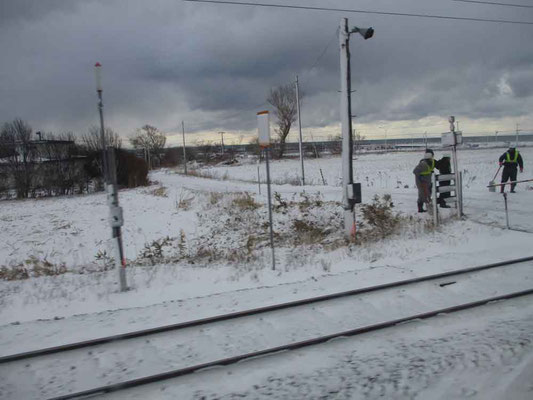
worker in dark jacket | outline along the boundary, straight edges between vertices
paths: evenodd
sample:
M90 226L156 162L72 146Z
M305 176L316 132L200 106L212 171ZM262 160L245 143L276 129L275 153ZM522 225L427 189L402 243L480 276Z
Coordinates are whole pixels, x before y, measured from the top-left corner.
M504 167L501 180L501 183L506 183L510 178L511 182L518 180L517 179L517 171L519 166L521 174L523 171L523 160L520 154L515 147L510 147L508 151L500 156L499 161L499 165ZM511 185L511 193L515 193L516 182ZM501 185L501 192L503 194L505 186Z
M441 159L435 162L435 166L439 171L440 175L451 174L451 168L450 155L446 153ZM446 203L445 199L450 197L450 192L443 193L439 193L438 198L438 203L441 208L450 208ZM450 185L451 181L448 180L439 182L439 187L446 187Z
M415 181L418 191L418 198L417 202L418 208L418 212L425 212L423 205L425 202L428 208L431 200L431 191L432 185L431 176L435 167L435 160L433 159L434 153L431 149L426 149L424 157L414 169L413 172L415 175Z

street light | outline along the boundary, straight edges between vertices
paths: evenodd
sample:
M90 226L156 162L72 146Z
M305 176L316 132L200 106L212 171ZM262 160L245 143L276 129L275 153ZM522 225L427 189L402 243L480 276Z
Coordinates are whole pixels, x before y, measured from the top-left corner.
M350 31L350 35L352 33L358 33L366 40L373 37L374 31L372 27L368 28L361 28L355 27Z

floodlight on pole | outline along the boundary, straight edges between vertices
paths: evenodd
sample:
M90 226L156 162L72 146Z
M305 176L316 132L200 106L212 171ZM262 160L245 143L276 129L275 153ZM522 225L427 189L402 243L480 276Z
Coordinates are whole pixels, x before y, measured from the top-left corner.
M372 38L374 33L374 29L372 27L368 28L361 28L355 27L348 33L358 33L366 40Z

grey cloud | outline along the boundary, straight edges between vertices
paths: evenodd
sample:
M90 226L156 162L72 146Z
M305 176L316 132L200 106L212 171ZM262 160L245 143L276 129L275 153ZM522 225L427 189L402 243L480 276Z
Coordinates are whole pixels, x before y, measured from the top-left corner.
M107 119L124 135L146 122L164 129L175 129L177 117L189 120L193 129L251 129L255 127L254 107L263 104L270 88L293 80L299 74L302 90L307 93L302 106L304 125L321 127L338 122L339 70L338 40L334 35L342 14L309 12L184 3L178 0L134 1L25 1L2 2L0 46L5 50L0 65L0 83L5 94L0 100L0 120L22 117L38 124L83 131L96 118L93 65L98 60L104 65L104 98ZM533 31L530 27L385 17L350 14L350 24L375 27L375 37L367 41L355 35L351 41L353 87L353 111L360 121L414 119L453 112L476 118L491 116L513 116L530 114L533 105L532 84L533 49L522 44L532 42ZM425 12L493 18L533 20L533 14L489 7L460 7L456 4L410 1L364 0L356 7L407 12ZM502 93L499 83L505 76L512 93ZM335 7L355 8L353 1L337 1ZM310 70L328 42L329 47L314 69ZM313 6L323 2L308 1Z

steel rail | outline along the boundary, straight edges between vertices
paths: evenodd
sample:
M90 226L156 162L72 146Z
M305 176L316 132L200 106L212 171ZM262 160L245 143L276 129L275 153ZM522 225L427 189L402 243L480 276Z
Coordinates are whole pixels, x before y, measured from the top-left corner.
M489 303L529 295L533 295L533 289L528 289L523 291L515 292L490 298L435 310L406 317L331 334L289 344L270 348L237 356L222 359L175 370L144 377L138 378L123 382L51 398L47 400L68 400L100 395L136 387L144 385L187 375L218 366L225 366L237 363L242 361L265 356L270 356L276 353L298 349L324 343L336 338L345 337L351 337L374 331L385 329L400 324L411 321L427 319L442 314L448 314L485 305Z
M412 284L455 276L529 261L533 261L533 256L521 258L441 273L357 289L310 298L241 311L195 320L115 335L57 346L10 355L0 357L0 364L10 362L31 358L88 347L100 345L108 343L177 330L254 315L274 311L331 300L356 295L409 285Z

